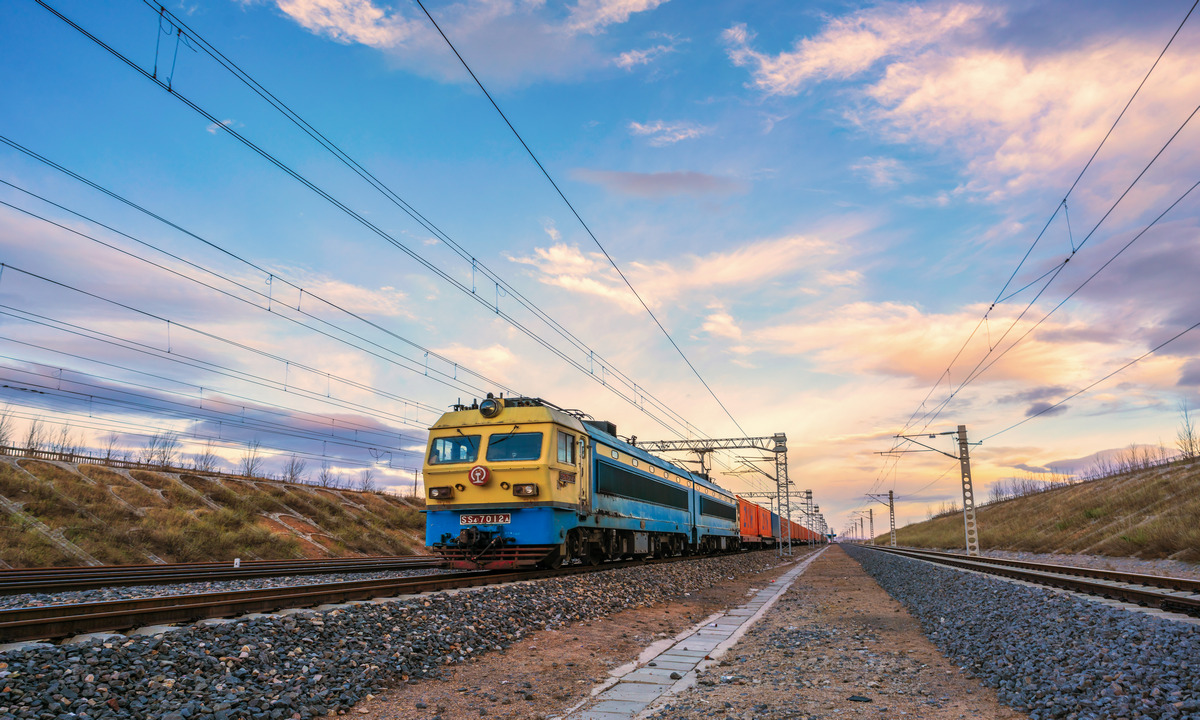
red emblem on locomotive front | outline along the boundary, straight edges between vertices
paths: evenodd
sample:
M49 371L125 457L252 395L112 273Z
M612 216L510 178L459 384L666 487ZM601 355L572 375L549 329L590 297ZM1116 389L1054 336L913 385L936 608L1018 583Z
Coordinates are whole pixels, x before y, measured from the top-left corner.
M468 478L471 483L477 486L483 486L487 484L490 479L490 472L488 468L480 465L473 466L468 474Z

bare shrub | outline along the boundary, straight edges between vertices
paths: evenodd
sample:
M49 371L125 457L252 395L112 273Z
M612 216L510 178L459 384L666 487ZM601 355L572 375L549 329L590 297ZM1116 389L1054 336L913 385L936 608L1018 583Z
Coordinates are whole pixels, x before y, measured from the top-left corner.
M282 479L289 482L296 483L307 482L307 461L293 454L286 463L283 470Z
M1183 458L1190 460L1200 456L1200 435L1190 415L1190 410L1186 401L1180 403L1179 409L1180 415L1180 425L1177 432L1176 445Z
M329 461L323 460L320 465L320 469L317 476L317 484L325 488L333 487L337 481L336 475L332 471Z
M210 440L206 442L202 451L194 455L192 465L194 469L200 472L213 472L217 471L222 461L215 451L215 444Z
M28 451L37 451L43 449L46 444L46 429L40 419L35 418L30 424L27 430L24 446Z
M14 420L11 408L7 404L0 408L0 446L8 447L15 438L15 433Z
M261 477L263 473L263 468L264 460L261 454L261 442L256 438L248 442L239 461L239 468L242 475L249 477Z
M120 436L116 433L111 433L102 438L104 444L102 450L104 459L108 461L116 460L122 455L123 451L120 445Z
M375 474L373 468L365 468L360 472L357 484L357 489L362 492L374 492L376 488Z

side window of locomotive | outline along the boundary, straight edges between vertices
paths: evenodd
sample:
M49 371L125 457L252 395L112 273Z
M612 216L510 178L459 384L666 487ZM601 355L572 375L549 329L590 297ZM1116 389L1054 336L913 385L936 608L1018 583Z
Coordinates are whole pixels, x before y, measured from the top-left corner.
M430 464L441 464L473 462L477 459L481 435L457 436L437 438L433 441L429 457Z
M537 460L541 458L543 433L518 433L500 434L491 436L486 454L486 460L496 462Z
M562 431L557 431L557 461L564 464L573 465L576 463L576 451L575 436Z

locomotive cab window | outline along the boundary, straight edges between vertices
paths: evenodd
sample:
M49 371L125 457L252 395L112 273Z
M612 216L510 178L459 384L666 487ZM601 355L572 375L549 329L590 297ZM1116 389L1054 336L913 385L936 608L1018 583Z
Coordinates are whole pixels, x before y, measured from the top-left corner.
M494 435L490 438L486 455L486 460L495 462L539 460L542 454L542 442L543 434L539 432L533 433L513 433Z
M429 464L441 464L473 462L477 459L480 440L479 434L471 436L457 436L437 438L432 442L429 458Z
M557 431L557 462L565 464L572 465L576 464L576 451L575 436L562 431Z

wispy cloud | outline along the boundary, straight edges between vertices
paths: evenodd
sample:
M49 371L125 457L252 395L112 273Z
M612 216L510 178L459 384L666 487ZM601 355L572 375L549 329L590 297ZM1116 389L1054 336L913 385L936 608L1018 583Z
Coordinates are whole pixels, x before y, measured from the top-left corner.
M954 3L935 6L901 5L889 4L867 9L843 18L831 19L817 36L798 40L793 50L770 55L751 48L756 36L745 24L735 24L723 33L730 58L736 65L751 68L754 87L770 95L794 95L811 82L849 78L867 70L883 59L904 51L909 52L936 43L946 36L999 18L998 11L979 5Z
M646 48L627 51L620 54L613 60L613 64L630 72L638 66L648 65L664 55L676 52L679 42L676 37L664 34L659 36L666 39L667 43L660 43Z
M686 121L669 122L661 120L645 123L629 122L629 129L633 135L648 137L649 144L659 147L674 144L681 141L701 137L712 132L713 128Z
M840 252L834 244L816 237L796 235L744 243L736 247L703 255L688 255L669 261L625 263L625 272L650 305L660 305L690 293L709 293L715 291L730 293L758 291L764 283L775 281L808 270ZM534 268L540 282L584 294L606 298L630 313L643 312L641 307L600 253L584 253L579 247L560 243L547 248L536 248L531 256L509 257L511 261ZM723 326L729 331L730 322Z
M689 171L643 173L582 169L575 169L571 174L573 178L602 186L611 191L626 195L645 198L658 198L685 195L699 196L706 195L727 195L744 192L748 189L744 183L730 178Z
M613 63L610 52L601 52L590 36L599 36L609 27L626 22L635 14L651 11L668 0L581 0L569 9L565 18L548 8L543 0L467 0L443 6L435 11L439 24L456 43L470 48L474 67L490 82L508 86L538 79L560 79L574 76L583 70ZM402 10L399 5L390 7L382 0L239 0L246 4L269 3L311 33L345 44L361 44L383 51L400 67L447 82L469 82L469 78L421 13ZM617 63L649 63L655 56L672 50L670 44L619 55Z
M565 26L572 32L594 34L600 32L607 26L626 22L632 14L653 10L668 0L582 0L571 10Z
M206 128L207 132L215 135L221 128L230 126L234 124L234 120L230 119L220 121L219 123L210 123Z
M916 176L897 159L885 157L865 157L851 166L851 169L866 178L870 184L880 187L893 187L901 183L910 181Z
M379 7L369 0L276 0L277 7L307 30L343 43L356 43L382 49L396 47L414 34L413 22L394 11L390 13Z

